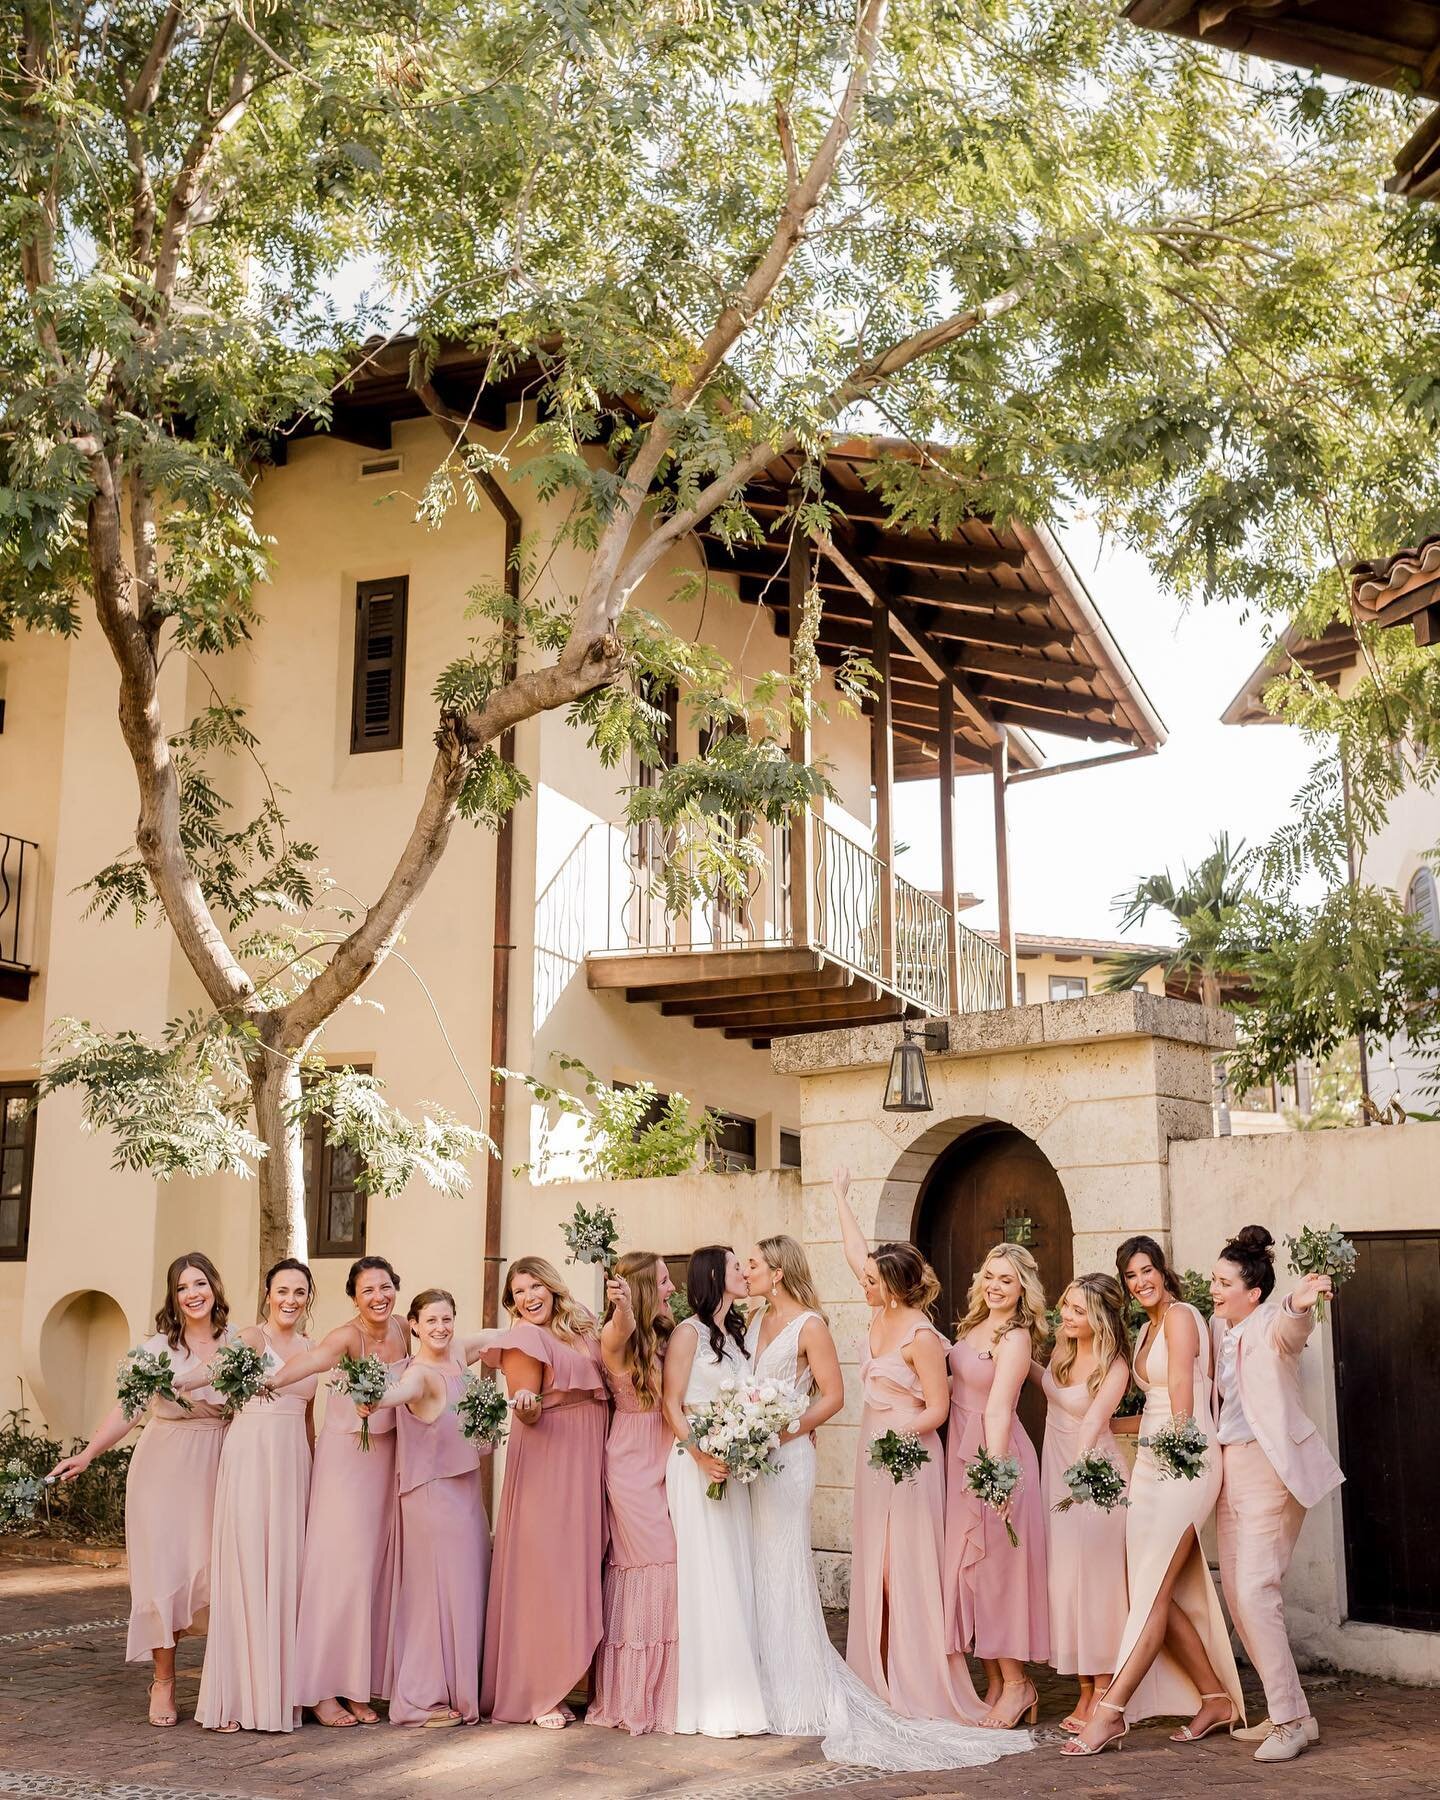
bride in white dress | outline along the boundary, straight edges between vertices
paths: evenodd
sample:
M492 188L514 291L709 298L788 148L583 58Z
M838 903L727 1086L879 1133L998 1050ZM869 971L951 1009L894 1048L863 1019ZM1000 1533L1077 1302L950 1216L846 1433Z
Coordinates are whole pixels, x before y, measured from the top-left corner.
M686 1293L694 1313L674 1329L666 1354L663 1381L663 1411L685 1454L669 1457L665 1486L677 1551L678 1674L675 1733L724 1737L764 1734L768 1728L758 1666L752 1565L751 1488L729 1479L722 1499L707 1498L706 1484L725 1477L725 1465L695 1447L687 1412L714 1400L724 1379L744 1380L749 1374L740 1315L734 1303L749 1291L734 1251L713 1245L694 1252L689 1263Z
M843 1407L843 1380L833 1340L819 1307L804 1250L793 1238L781 1235L761 1240L750 1254L745 1275L750 1296L766 1302L751 1319L746 1343L755 1377L793 1385L810 1403L795 1433L777 1452L778 1473L763 1476L750 1487L760 1682L768 1728L774 1734L820 1737L828 1761L899 1771L974 1767L1033 1747L1029 1733L965 1727L949 1721L908 1719L894 1712L865 1686L830 1644L814 1572L811 1545L811 1506L816 1480L816 1455L811 1433Z

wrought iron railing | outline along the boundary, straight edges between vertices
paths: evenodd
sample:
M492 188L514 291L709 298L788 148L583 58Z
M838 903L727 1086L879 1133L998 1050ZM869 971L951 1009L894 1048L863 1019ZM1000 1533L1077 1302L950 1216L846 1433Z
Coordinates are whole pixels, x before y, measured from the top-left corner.
M32 884L38 867L38 844L10 834L0 833L0 967L14 971L28 971L31 967L29 955L32 921L29 914L34 901L27 893L27 875Z
M959 1014L1005 1009L1008 1005L1007 958L999 946L957 921L956 928L958 943L958 990L948 1011Z
M950 914L936 899L897 875L894 881L895 926L895 963L892 984L899 993L917 1002L933 1014L946 1015L950 1010L947 932Z
M884 979L880 914L884 863L823 820L814 821L815 940L818 947L856 971L877 980Z
M625 830L609 828L610 853L606 856L605 949L657 952L727 950L790 943L789 834L785 827L751 826L742 840L746 863L739 891L720 881L703 850L697 850L682 833L648 822Z

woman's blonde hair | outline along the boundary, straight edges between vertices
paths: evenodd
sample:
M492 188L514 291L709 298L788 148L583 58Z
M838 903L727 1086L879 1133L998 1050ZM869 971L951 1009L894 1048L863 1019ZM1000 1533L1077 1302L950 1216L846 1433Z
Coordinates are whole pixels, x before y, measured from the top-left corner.
M1000 1243L987 1252L972 1280L967 1299L967 1313L956 1323L956 1337L962 1337L988 1317L989 1309L983 1295L984 1268L992 1260L1002 1260L1010 1264L1017 1278L1020 1290L1013 1319L1006 1331L1024 1328L1029 1334L1033 1348L1039 1348L1050 1336L1045 1294L1034 1255L1022 1246L1010 1243Z
M808 1259L800 1243L786 1234L778 1234L758 1240L757 1247L767 1267L778 1276L787 1292L803 1307L826 1319L815 1288Z
M1128 1365L1130 1354L1129 1336L1124 1317L1126 1298L1120 1283L1113 1277L1100 1272L1076 1277L1060 1295L1057 1309L1073 1291L1081 1295L1093 1335L1095 1364L1086 1384L1087 1392L1094 1397L1117 1357ZM1072 1337L1057 1335L1057 1345L1048 1366L1056 1382L1063 1387L1069 1385L1070 1373L1078 1354L1078 1341Z
M635 1330L623 1349L623 1359L641 1411L653 1410L661 1404L662 1360L674 1325L668 1309L660 1302L658 1274L659 1255L646 1251L632 1251L619 1258L614 1272L630 1286ZM608 1306L605 1315L607 1322L613 1312L613 1306Z
M553 1310L550 1327L556 1336L568 1340L595 1335L596 1323L592 1314L575 1300L552 1264L546 1259L536 1256L524 1256L513 1262L507 1270L502 1293L502 1303L512 1318L519 1319L520 1315L513 1296L513 1282L518 1275L527 1275L548 1289L553 1298Z

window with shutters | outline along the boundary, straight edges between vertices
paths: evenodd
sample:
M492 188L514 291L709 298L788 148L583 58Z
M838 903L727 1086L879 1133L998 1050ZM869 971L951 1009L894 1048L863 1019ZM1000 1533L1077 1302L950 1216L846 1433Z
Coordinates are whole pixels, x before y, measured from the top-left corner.
M1412 877L1407 894L1406 908L1414 917L1420 928L1431 938L1440 939L1440 899L1434 874L1427 868L1422 868Z
M403 577L385 581L370 581L357 584L355 653L351 739L351 753L396 749L402 744L408 579Z
M23 1260L27 1253L35 1145L37 1085L32 1082L0 1084L0 1260Z
M352 1258L366 1253L367 1196L358 1183L365 1164L358 1153L329 1141L325 1118L314 1114L306 1120L303 1153L308 1245L312 1258ZM357 1066L356 1073L370 1073L370 1068Z
M707 1147L707 1160L711 1167L726 1173L756 1170L756 1123L753 1119L721 1112L714 1142Z

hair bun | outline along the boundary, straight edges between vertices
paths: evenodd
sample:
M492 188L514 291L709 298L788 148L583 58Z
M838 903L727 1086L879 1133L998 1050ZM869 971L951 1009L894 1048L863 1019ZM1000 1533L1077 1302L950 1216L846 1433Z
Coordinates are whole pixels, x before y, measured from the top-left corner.
M1254 1253L1264 1253L1270 1250L1275 1241L1271 1233L1264 1226L1254 1225L1246 1225L1236 1235L1233 1242Z

